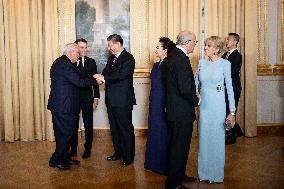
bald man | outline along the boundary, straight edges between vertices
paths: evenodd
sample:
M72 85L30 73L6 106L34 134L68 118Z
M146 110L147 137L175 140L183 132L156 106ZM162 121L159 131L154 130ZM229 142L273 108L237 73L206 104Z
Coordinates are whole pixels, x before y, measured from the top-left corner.
M187 187L183 186L181 182L188 181L192 181L197 180L193 177L189 177L185 174L188 155L190 147L193 125L196 118L194 109L198 104L199 100L196 94L196 90L192 68L187 54L192 53L197 42L196 37L194 33L186 30L179 33L177 37L176 47L170 54L165 65L165 76L166 94L167 98L166 103L166 111L171 135L171 139L169 147L168 166L168 176L165 183L165 189L187 189Z

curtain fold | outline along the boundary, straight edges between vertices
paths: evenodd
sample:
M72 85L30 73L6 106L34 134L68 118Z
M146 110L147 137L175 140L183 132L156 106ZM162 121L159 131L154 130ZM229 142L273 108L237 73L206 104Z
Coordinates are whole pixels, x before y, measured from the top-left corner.
M189 1L185 0L131 0L131 50L136 60L136 69L143 68L151 68L153 63L157 60L153 54L158 41L159 37L166 36L175 42L177 34L182 30L188 29L196 33L198 40L202 39L201 38L201 28L200 24L201 18L201 0L193 0ZM197 45L196 49L192 57L192 61L195 67L199 58L201 50L201 46Z
M1 81L0 92L1 96L0 101L0 111L4 113L1 115L0 132L0 139L8 142L12 142L16 140L26 141L39 140L54 140L53 130L52 126L50 113L46 108L50 87L50 80L49 73L52 63L61 53L61 48L67 43L75 41L75 28L74 26L75 4L74 0L60 0L56 1L42 0L2 0L0 4L0 30L1 34L0 39L0 56L1 62L0 69Z
M3 14L3 5L1 0L0 2L0 86L4 86L4 66L5 62L4 45L4 31ZM3 99L4 93L4 88L2 87L0 87L0 112L2 112L0 115L0 142L4 136L4 111L3 113L4 105L4 97Z

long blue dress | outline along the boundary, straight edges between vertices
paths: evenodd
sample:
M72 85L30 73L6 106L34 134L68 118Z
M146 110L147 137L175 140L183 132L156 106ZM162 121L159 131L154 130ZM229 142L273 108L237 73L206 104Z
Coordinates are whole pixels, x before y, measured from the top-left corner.
M167 152L169 141L169 136L166 122L165 105L165 92L162 80L162 71L165 61L162 61L160 65L160 62L155 63L152 69L150 77L151 81L151 87L149 101L148 129L147 134L147 138L144 167L147 169L162 175L166 175L167 167Z
M202 180L208 180L212 182L223 182L224 178L225 152L225 129L226 109L224 87L224 83L225 81L228 94L230 112L235 111L234 93L233 92L231 76L231 65L229 61L221 58L214 62L204 59L199 61L198 70L195 76L196 86L200 85L201 104L200 105L200 126L199 141L198 164L198 177Z

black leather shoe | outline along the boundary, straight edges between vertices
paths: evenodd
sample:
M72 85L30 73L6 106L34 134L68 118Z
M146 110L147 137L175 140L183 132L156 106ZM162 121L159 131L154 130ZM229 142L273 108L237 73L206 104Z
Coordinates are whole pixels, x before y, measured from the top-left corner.
M70 166L69 165L57 164L56 167L61 170L65 170L70 169Z
M183 180L181 181L186 182L193 182L197 180L197 178L190 176L184 175Z
M89 150L85 150L82 156L82 159L85 159L90 157L91 153L91 151Z
M55 161L51 161L50 159L49 163L49 167L55 168L57 163Z
M181 185L179 185L174 188L175 189L189 189L191 188Z
M236 143L236 137L234 136L226 136L225 141L226 146L227 145L234 144Z
M78 160L74 160L70 159L69 162L70 165L76 165L80 164L80 161Z
M69 150L68 153L69 157L72 157L76 155L77 154L77 150Z
M131 164L132 164L133 161L123 161L122 164L123 166L127 166Z
M115 154L111 156L108 156L107 159L109 161L114 161L122 159L120 158L122 157Z

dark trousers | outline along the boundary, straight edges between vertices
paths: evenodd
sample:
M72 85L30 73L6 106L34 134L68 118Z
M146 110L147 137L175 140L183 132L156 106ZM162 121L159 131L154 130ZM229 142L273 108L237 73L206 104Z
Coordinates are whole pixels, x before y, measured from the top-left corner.
M70 158L67 152L70 147L70 141L73 134L74 128L74 122L77 118L73 115L56 113L52 113L52 118L54 133L55 137L56 147L55 151L50 159L50 162L54 164L61 164L65 165L69 163Z
M117 156L121 156L125 161L132 161L134 160L135 152L135 143L134 128L132 122L132 112L133 108L132 106L120 107L114 107L110 105L107 105L107 109L110 127L112 138L113 145L115 153Z
M80 108L82 112L82 116L85 130L85 145L84 143L85 150L91 150L92 146L93 138L93 102L91 101L87 102L81 101L80 104ZM79 121L79 116L77 120L75 120L74 134L71 141L71 150L77 152L78 141L78 137Z
M193 124L192 121L186 120L187 119L182 119L178 121L171 121L167 124L169 124L169 129L171 136L169 147L168 166L168 176L165 183L165 188L168 189L172 189L179 185L181 183L185 173L186 169L186 165L187 163L190 146L191 141Z

